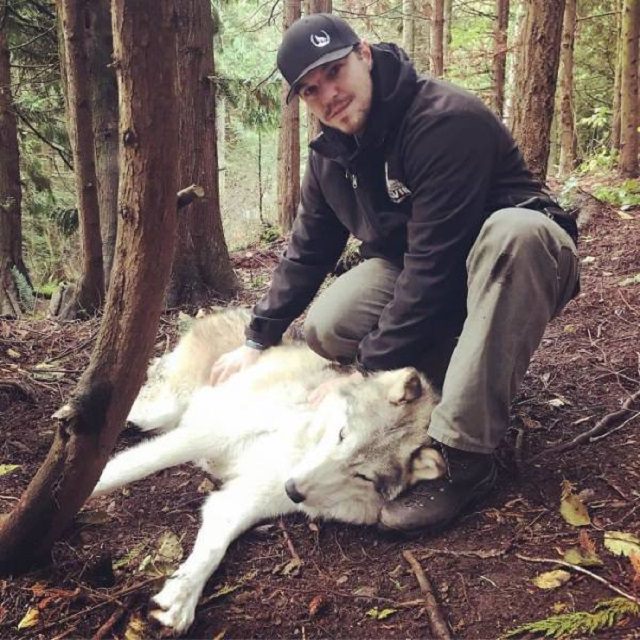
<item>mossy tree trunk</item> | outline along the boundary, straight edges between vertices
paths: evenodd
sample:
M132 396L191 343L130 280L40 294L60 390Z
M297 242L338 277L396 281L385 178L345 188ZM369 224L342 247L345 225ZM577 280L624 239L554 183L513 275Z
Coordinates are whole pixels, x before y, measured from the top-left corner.
M26 567L48 556L52 545L68 527L97 482L143 379L146 365L154 340L170 270L175 237L178 145L178 124L174 0L155 0L152 13L147 0L113 0L114 42L120 94L120 158L119 213L121 217L112 280L96 345L89 364L68 404L56 413L58 423L52 446L45 461L11 513L0 525L0 569L6 572Z
M576 0L566 0L564 16L561 51L559 88L560 92L560 111L559 115L560 135L560 152L558 172L560 177L567 177L576 167L576 138L573 95L574 89L574 49L576 22Z
M512 130L527 163L534 175L541 180L545 181L550 148L550 136L554 107L565 0L550 2L546 0L526 0L527 11L522 34L521 48L517 73L517 84L514 96L514 108Z
M433 15L431 25L431 71L434 76L438 77L442 77L444 73L444 0L433 0Z
M309 14L316 13L332 13L332 0L308 0L308 10ZM307 111L308 142L312 140L320 133L320 122L308 109Z
M104 295L104 275L96 172L94 150L93 120L89 69L86 46L85 21L89 0L60 0L59 4L63 35L68 99L68 111L67 118L73 157L83 262L81 279L69 303L60 310L59 315L67 319L74 318L79 314L93 314L102 306Z
M509 11L509 0L497 0L496 5L496 20L494 32L493 80L492 107L495 113L501 118L504 112L505 84L508 35Z
M620 153L619 170L621 175L625 177L637 177L639 173L638 150L638 128L640 124L640 110L638 90L638 62L640 23L640 0L624 0L621 27L621 71L620 94Z
M209 0L184 0L176 5L178 25L178 48L177 52L180 105L180 142L179 185L181 189L195 183L204 189L205 198L197 200L180 212L178 223L178 237L166 303L168 307L190 304L197 305L204 304L212 293L221 298L226 298L236 291L238 283L232 268L222 226L218 177L215 83L211 79L215 76L213 43L214 33L214 22Z
M277 186L278 218L279 224L284 232L288 232L293 224L300 198L300 147L299 124L299 97L294 97L287 106L286 97L288 90L288 84L283 80L282 93L282 105L278 147L278 173ZM301 5L300 0L284 0L283 30L287 29L301 14Z
M16 278L22 278L24 286L31 289L31 283L22 256L21 203L22 195L20 179L19 152L16 117L13 108L10 71L10 57L4 27L0 25L0 316L9 317L17 317L21 315L23 308L20 289L17 285Z
M85 35L89 69L96 171L105 290L109 285L114 256L117 231L118 157L118 96L116 74L112 63L113 47L110 0L93 0L87 4L86 29Z

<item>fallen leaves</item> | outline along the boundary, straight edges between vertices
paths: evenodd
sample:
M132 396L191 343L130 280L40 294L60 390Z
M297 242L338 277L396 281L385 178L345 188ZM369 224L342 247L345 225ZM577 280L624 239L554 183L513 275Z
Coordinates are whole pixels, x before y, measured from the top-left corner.
M613 555L622 556L640 555L640 539L633 534L619 531L607 531L604 535L604 545Z
M590 524L591 520L587 508L578 496L573 491L574 487L569 481L564 480L562 484L562 490L560 508L560 513L567 523L573 526L585 526Z
M377 606L370 609L366 612L366 616L374 619L379 621L384 620L392 615L398 611L394 608L387 608L379 609Z
M21 465L13 464L0 464L0 476L8 475L8 474L13 472L21 468Z
M562 569L558 569L538 574L532 581L534 585L541 589L549 590L558 588L570 580L571 576L570 572Z

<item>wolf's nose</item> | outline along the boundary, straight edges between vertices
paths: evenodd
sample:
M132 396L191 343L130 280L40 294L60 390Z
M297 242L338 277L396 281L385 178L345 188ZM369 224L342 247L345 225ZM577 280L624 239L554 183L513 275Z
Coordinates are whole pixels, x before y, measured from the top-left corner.
M299 492L297 488L293 479L288 479L285 484L285 490L289 498L295 503L300 503L305 500L305 496Z

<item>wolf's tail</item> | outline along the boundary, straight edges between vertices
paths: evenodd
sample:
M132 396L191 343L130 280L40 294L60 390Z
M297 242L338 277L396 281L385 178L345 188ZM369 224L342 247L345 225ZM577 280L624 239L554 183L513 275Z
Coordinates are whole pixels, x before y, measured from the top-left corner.
M189 438L179 429L159 436L119 453L108 462L93 492L93 496L108 493L120 487L143 478L160 470L183 463L192 461L197 458L207 457L206 444L196 439Z

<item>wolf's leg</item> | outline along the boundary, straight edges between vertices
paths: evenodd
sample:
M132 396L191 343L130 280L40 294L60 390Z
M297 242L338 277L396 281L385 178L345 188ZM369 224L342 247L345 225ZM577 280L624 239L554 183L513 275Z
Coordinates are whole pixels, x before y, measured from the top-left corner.
M187 429L179 429L159 436L128 449L114 456L107 464L91 496L108 493L119 487L143 478L160 470L193 460L208 455L202 443L203 438L194 438Z
M264 519L297 510L295 506L287 497L279 483L261 487L245 480L232 482L220 491L210 494L202 508L202 522L192 552L187 559L167 581L162 589L152 600L161 608L151 612L152 616L164 625L182 633L193 623L197 603L207 580L220 564L230 543L242 533Z
M141 395L135 401L127 417L127 421L133 424L139 429L143 431L149 431L153 430L168 431L177 427L185 410L186 403L179 401L167 386L163 397L160 397L158 392L154 398L148 398Z

